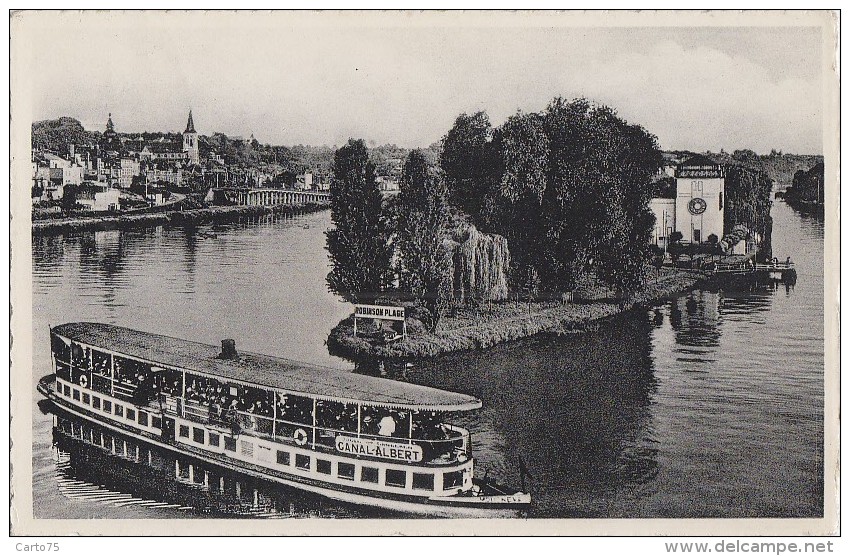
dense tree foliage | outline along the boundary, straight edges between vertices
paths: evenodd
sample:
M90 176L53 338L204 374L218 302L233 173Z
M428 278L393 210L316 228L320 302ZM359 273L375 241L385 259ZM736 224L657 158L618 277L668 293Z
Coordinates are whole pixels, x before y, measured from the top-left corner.
M823 163L819 163L807 171L799 170L795 173L791 187L787 190L785 195L789 202L800 201L808 203L823 203L825 196L824 184L825 172L825 168Z
M61 117L54 120L46 120L33 123L31 140L33 149L51 152L62 155L67 155L70 144L79 145L97 144L100 134L86 131L78 120L70 117Z
M609 107L593 105L585 99L569 101L556 97L543 113L517 114L493 131L486 114L460 115L445 138L440 163L445 172L452 204L466 213L484 231L507 237L514 262L514 284L529 289L528 281L539 279L544 290L559 291L571 290L582 273L592 273L623 294L639 288L643 265L649 261L648 240L654 219L647 205L654 192L650 184L662 161L656 138L639 126L626 123Z
M725 181L726 203L724 213L724 230L731 230L737 225L745 225L747 229L760 235L763 243L761 247L766 257L769 250L769 240L772 230L772 221L770 214L773 181L765 172L741 165L726 165L725 170Z
M349 140L348 144L337 150L334 156L333 169L334 176L331 182L331 216L335 227L327 232L327 247L333 267L327 278L329 289L351 302L371 301L387 288L391 277L390 265L392 256L387 223L383 216L382 196L377 184L374 165L370 160L363 140Z
M488 116L484 111L469 115L465 113L458 116L453 126L444 138L442 151L440 157L440 165L444 173L450 202L470 216L477 226L486 228L482 212L485 200L491 188L496 168L494 152L491 142L492 130Z
M449 212L444 183L441 175L430 166L425 154L418 149L410 152L405 162L399 192L395 206L395 220L396 244L398 255L398 273L401 290L410 293L423 304L429 316L429 322L424 323L430 330L434 330L438 323L446 300L450 293L450 276L451 264L444 240L449 219Z

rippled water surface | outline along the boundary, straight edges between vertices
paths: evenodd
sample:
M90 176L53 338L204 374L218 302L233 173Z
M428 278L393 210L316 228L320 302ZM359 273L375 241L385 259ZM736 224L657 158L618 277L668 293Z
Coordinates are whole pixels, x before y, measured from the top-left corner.
M823 223L777 203L774 207L774 253L781 258L790 255L798 265L797 286L743 291L698 290L647 311L632 312L606 323L597 332L562 338L540 337L482 352L456 354L383 371L391 377L473 394L483 399L484 409L459 420L471 428L479 472L519 486L518 457L522 457L531 475L527 485L534 495L533 517L660 517L821 516L823 503ZM100 321L211 343L234 337L241 348L346 369L355 365L330 355L324 342L330 329L351 310L327 291L324 281L328 268L323 232L330 224L329 212L197 229L158 228L37 237L33 238L34 382L50 369L48 326L76 320ZM156 493L121 492L70 471L65 456L52 448L52 416L34 409L33 484L36 517L188 517L192 511L157 500ZM359 515L354 511L301 500L298 512L314 516L311 505L321 506L321 515Z

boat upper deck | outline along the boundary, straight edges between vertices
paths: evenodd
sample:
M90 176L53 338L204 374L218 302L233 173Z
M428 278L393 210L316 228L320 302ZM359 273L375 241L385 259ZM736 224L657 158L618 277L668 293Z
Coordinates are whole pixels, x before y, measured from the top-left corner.
M187 370L244 383L272 388L332 401L424 411L463 411L481 408L481 401L473 396L376 377L371 377L303 363L283 358L244 352L240 352L237 359L219 359L220 347L101 323L77 322L52 327L52 332L68 339L139 359L161 366Z

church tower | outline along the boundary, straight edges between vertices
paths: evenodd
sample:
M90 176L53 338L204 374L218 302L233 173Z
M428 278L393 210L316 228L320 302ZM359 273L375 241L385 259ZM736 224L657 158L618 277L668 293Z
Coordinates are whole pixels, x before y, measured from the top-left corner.
M191 164L200 164L198 141L198 134L194 127L192 112L190 109L186 129L183 133L183 152L188 153L188 162Z

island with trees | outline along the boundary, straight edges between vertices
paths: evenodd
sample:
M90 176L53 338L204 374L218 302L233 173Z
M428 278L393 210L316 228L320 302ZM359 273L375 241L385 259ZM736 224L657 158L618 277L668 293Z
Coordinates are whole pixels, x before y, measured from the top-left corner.
M444 137L434 164L421 151L410 151L404 162L398 195L385 199L376 185L374 164L363 141L354 139L335 153L332 165L331 206L333 227L326 235L332 268L327 281L330 290L349 302L404 305L407 313L407 338L387 343L380 330L353 335L353 318L345 319L331 332L328 343L332 351L354 357L412 358L465 349L477 349L543 332L565 333L586 330L604 319L639 305L655 302L694 286L704 276L700 272L662 267L664 255L648 241L655 220L648 203L658 192L657 177L664 161L656 137L640 126L625 122L613 109L582 99L555 98L542 112L517 113L494 129L486 113L461 114ZM760 187L746 187L729 194L753 210L745 216L761 227L769 226L769 194L766 205L743 200L745 190L761 200L765 195ZM752 184L763 184L760 173Z

